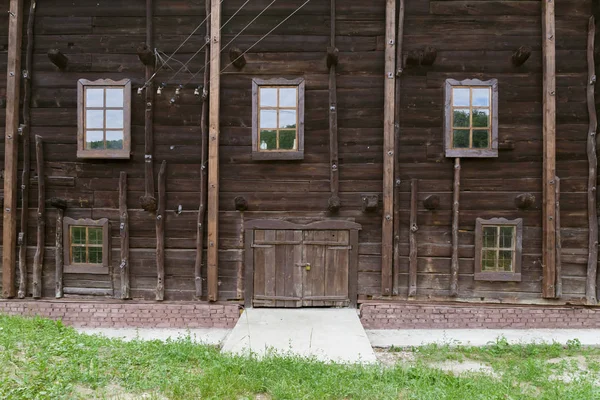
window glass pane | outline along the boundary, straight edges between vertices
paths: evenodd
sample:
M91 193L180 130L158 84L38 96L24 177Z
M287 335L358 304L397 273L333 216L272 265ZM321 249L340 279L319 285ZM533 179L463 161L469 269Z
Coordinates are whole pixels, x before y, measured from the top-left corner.
M104 136L103 131L86 131L86 149L90 150L99 149L104 149Z
M490 113L489 109L474 109L473 112L473 127L488 127L490 126L489 121L489 113Z
M470 89L468 88L454 88L453 91L453 106L457 106L468 107L470 106Z
M106 128L109 129L123 129L123 122L124 114L122 110L106 110Z
M104 126L104 110L86 110L86 128L91 129L102 129Z
M470 113L469 109L455 109L453 115L453 126L457 128L464 127L469 128L470 126Z
M86 108L93 107L104 107L104 89L90 88L85 89L86 94L86 98L85 103Z
M120 150L124 148L123 139L123 131L107 131L106 134L106 148L109 149Z
M260 113L260 128L277 128L277 111L275 110L261 110Z
M508 248L512 249L513 245L513 240L515 227L501 227L500 230L500 248Z
M276 88L260 88L260 106L263 107L277 107L277 93L278 89Z
M297 88L281 88L279 95L280 96L279 103L279 107L297 107Z
M72 251L72 263L86 263L86 248L84 247L71 247Z
M486 248L495 248L497 240L496 241L497 229L496 227L485 226L487 227L483 227L483 247Z
M118 88L116 89L106 89L106 107L115 107L122 108L124 105L124 89Z
M102 264L102 247L90 247L88 248L89 256L89 263L94 264Z
M477 106L488 107L490 106L490 94L491 92L489 88L475 88L474 87L472 97L473 95L473 106Z
M279 113L279 128L296 128L297 120L296 115L296 110L280 110Z
M294 130L284 130L280 131L280 149L287 150L291 150L296 149L296 131Z
M482 271L492 271L496 269L496 260L497 252L494 250L483 250L482 253Z
M88 228L88 235L89 235L88 239L88 243L91 244L102 244L102 232L103 232L102 228L90 228L92 227Z
M453 147L456 148L469 148L469 141L470 131L468 130L454 130Z
M475 130L473 133L473 148L483 149L488 148L489 148L489 131L487 130Z
M511 272L513 268L512 269L512 264L513 252L511 251L499 251L499 255L498 270L501 271L506 271Z
M277 130L262 130L260 136L260 142L259 146L260 150L277 150Z
M71 229L71 244L85 244L86 242L86 228L84 227L80 227L72 226Z

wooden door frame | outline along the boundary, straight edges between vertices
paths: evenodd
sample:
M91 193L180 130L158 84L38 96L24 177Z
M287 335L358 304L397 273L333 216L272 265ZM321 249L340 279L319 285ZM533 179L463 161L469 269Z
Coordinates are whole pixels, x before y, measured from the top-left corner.
M298 230L302 231L311 230L323 231L330 230L344 230L349 231L351 249L349 254L348 287L348 294L351 307L357 307L358 293L358 233L363 227L359 224L351 221L335 220L329 220L319 221L303 225L281 220L266 219L264 220L252 220L245 223L245 280L244 303L245 307L251 308L254 294L254 253L252 248L254 232L256 230Z

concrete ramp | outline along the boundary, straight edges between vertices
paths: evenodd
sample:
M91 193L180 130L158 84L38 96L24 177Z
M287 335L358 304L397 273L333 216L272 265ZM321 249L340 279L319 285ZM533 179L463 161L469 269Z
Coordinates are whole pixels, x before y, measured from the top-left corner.
M343 363L375 363L377 359L355 309L255 309L251 308L244 311L233 330L226 339L221 352L245 355L252 353L261 357L270 351L274 351L280 354L291 354L306 357L313 357L322 361L331 361Z

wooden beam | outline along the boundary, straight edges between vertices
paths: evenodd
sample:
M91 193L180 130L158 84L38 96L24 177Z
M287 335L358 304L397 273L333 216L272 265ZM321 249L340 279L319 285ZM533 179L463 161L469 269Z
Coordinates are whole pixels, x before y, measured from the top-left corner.
M120 234L120 263L119 267L120 271L121 291L121 299L130 299L130 273L129 250L130 246L129 237L129 221L127 205L127 173L122 171L120 172L119 189L119 206L120 224L119 228Z
M394 127L396 68L395 58L396 54L396 0L386 0L386 25L384 87L384 142L383 175L383 209L382 232L382 254L381 258L382 266L382 295L390 297L393 293L393 272L394 200L394 185L395 132Z
M394 130L395 141L394 142L394 196L393 205L394 209L393 216L394 219L393 236L394 241L393 246L393 268L398 272L400 263L400 233L401 229L400 220L400 197L398 192L401 184L400 173L400 162L399 158L400 150L400 123L399 118L401 101L401 77L403 73L403 45L405 13L405 0L399 0L396 52L396 75L395 94L394 113L395 117ZM397 295L397 288L393 288L393 294Z
M460 157L455 158L454 172L453 195L452 229L452 249L451 272L450 291L450 295L454 297L458 296L458 286L459 264L459 228L460 206L460 187L461 165Z
M67 202L63 199L54 198L49 201L52 206L57 208L57 212L55 230L55 298L61 298L64 296L63 285L63 272L64 264L63 241L63 229L64 211L67 207Z
M411 179L411 186L410 221L409 240L410 244L409 257L409 285L408 296L413 297L417 295L417 267L418 263L417 242L416 235L419 229L417 221L418 211L418 179Z
M20 85L21 71L21 51L23 8L23 0L10 0L8 43L6 102L5 122L6 120L5 138L4 197L3 232L2 297L9 298L15 297L15 270L16 248L17 198L18 141L17 134L19 122Z
M562 240L561 233L560 210L560 177L555 177L556 183L556 297L561 299L563 290L562 277Z
M19 130L22 136L23 152L23 163L21 183L21 207L20 230L18 238L18 257L19 281L18 298L22 299L25 298L27 291L27 266L26 257L28 238L29 203L30 175L31 166L30 155L31 108L30 107L32 87L31 83L33 62L34 30L36 4L36 0L31 0L27 28L27 43L26 52L25 71L23 75L24 82L23 87L24 94L23 101L23 124Z
M167 162L163 160L158 176L158 205L156 219L156 254L157 276L156 300L160 301L164 300L165 282L164 284L165 274L165 270L164 261L165 257L164 252L165 245L164 244L165 216L166 200L166 186L165 179Z
M146 64L145 69L145 78L147 83L145 97L145 169L145 194L141 197L140 202L143 209L148 212L153 213L157 210L157 205L155 195L154 175L153 144L154 100L154 86L153 82L148 82L154 73L155 69L154 63L150 65ZM146 46L150 49L154 49L153 19L153 0L146 0Z
M203 285L201 273L202 269L204 250L204 237L207 201L207 168L208 146L208 117L209 108L208 101L208 85L210 70L210 36L211 32L210 27L210 21L207 19L206 24L206 36L209 40L205 47L205 65L203 79L203 84L201 124L201 157L200 180L200 200L197 224L196 252L195 265L195 294L198 299L203 295ZM210 14L211 10L211 5L209 1L205 1L205 10L207 18Z
M329 123L330 145L330 189L331 195L328 206L329 211L333 213L337 213L341 207L341 201L339 197L339 172L338 149L338 115L337 92L337 63L331 63L329 67ZM336 49L336 0L331 0L330 23L330 47L327 49Z
M220 96L220 71L221 65L220 61L221 39L220 33L221 17L221 0L211 0L211 48L210 71L209 132L208 184L208 270L207 281L209 301L218 301L218 258L219 236L219 172Z
M597 192L597 180L598 174L597 170L598 164L596 147L597 145L597 134L598 122L595 101L595 86L597 78L595 68L595 55L594 57L596 28L595 23L595 19L592 15L589 20L588 30L587 53L588 69L587 102L589 118L589 127L587 137L587 153L589 166L588 177L588 193L587 197L588 215L588 256L586 286L586 300L588 304L593 305L597 304L597 280L598 258L598 235Z
M34 256L33 269L33 278L32 291L34 299L42 297L42 284L43 268L45 244L45 177L44 166L43 141L41 136L36 135L35 138L38 187L38 200L37 223L37 236L36 251Z
M556 212L556 192L555 188L556 166L556 88L555 7L555 0L542 0L542 14L543 30L542 34L543 60L543 161L543 244L542 255L543 272L542 293L543 298L556 298L555 286L556 280L556 226L555 222Z

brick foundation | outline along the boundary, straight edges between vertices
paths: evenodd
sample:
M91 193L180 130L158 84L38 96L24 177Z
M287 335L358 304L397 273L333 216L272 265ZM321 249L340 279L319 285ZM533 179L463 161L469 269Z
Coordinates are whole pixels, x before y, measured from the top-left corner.
M365 329L462 329L466 328L475 329L549 329L558 328L585 329L600 328L600 308L596 308L565 306L508 306L504 305L430 304L402 303L366 303L361 306L361 320Z
M0 313L11 315L38 316L58 320L62 320L64 324L80 327L96 327L115 328L128 327L151 328L233 328L239 317L239 305L196 303L142 303L120 302L107 302L44 300L35 301L9 300L0 302Z

